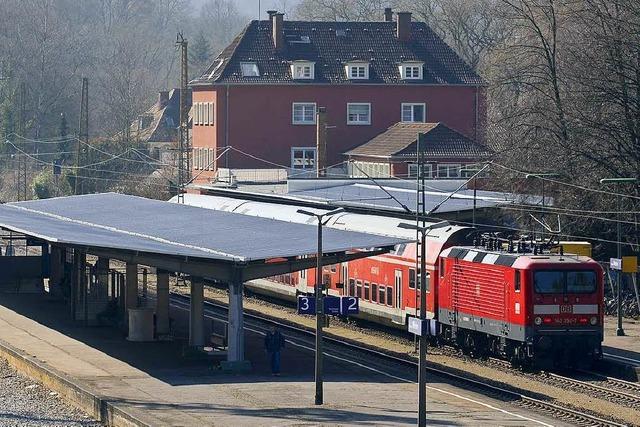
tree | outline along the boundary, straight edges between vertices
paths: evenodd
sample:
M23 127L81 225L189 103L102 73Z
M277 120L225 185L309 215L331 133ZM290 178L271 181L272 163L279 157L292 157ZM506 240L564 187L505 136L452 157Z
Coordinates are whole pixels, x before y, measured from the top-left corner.
M205 35L203 30L200 30L191 44L190 42L188 51L189 57L189 70L192 77L198 75L211 64L212 57L211 46Z

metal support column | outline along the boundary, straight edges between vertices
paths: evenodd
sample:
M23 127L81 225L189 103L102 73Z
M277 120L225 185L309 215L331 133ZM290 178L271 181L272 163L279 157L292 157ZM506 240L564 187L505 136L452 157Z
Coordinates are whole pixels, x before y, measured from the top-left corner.
M162 270L157 270L156 301L156 337L166 336L170 334L169 309L169 272Z
M229 284L228 342L227 362L242 362L244 359L244 345L243 312L243 283L241 281Z
M204 348L204 287L202 279L197 277L191 277L190 308L190 320L189 347Z
M57 246L51 246L50 263L49 290L50 293L60 294L60 287L62 283L64 275L64 250Z

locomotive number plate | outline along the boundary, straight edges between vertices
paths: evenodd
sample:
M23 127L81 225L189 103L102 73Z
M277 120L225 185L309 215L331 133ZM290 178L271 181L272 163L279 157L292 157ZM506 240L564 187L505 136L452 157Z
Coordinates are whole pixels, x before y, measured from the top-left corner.
M560 305L560 313L565 314L571 314L573 310L572 309L572 305L570 304L566 304L564 305Z

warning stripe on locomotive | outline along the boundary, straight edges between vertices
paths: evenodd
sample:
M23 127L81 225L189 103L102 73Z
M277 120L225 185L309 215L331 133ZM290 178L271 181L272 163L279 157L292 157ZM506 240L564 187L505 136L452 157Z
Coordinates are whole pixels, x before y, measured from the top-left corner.
M448 254L442 256L449 258L455 258L477 263L480 263L494 265L500 265L509 267L514 264L518 257L517 255L491 253L483 252L478 250L454 247L449 250Z

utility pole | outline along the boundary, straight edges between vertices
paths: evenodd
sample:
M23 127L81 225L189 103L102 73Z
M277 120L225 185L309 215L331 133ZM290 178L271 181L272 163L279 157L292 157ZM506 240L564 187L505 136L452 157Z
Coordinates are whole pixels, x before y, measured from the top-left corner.
M326 151L327 147L327 134L326 111L326 107L319 107L317 111L316 118L317 127L316 132L316 173L318 178L325 177L327 174L327 155Z
M178 203L184 203L185 185L191 181L191 171L190 158L191 152L188 128L188 108L187 104L188 76L188 43L181 32L177 34L176 45L181 49L181 82L180 89L179 136L178 159Z
M322 288L323 288L322 277L322 259L323 255L322 232L322 228L329 220L334 215L345 211L343 208L338 208L331 211L322 213L316 213L301 209L297 210L297 213L317 218L318 224L318 251L316 257L316 276L315 295L316 307L315 362L315 405L323 405L323 346L322 337L324 318L324 302Z
M622 319L622 291L621 289L622 285L621 281L622 269L616 273L616 284L617 288L616 292L617 296L617 323L616 336L625 336ZM622 211L622 194L618 194L618 210L617 233L617 258L621 260L622 258L621 235L621 224L623 212ZM600 180L600 184L612 184L616 185L619 192L619 184L632 184L638 181L636 178L605 178Z
M20 153L20 165L18 173L18 200L27 200L27 157L25 153ZM20 103L18 125L18 132L20 137L24 138L26 129L26 84L21 81L19 92ZM33 152L36 153L36 147ZM22 188L22 193L19 192ZM35 146L36 142L34 142L34 148Z
M84 158L83 153L88 152L89 134L88 91L88 78L83 77L82 80L81 103L78 132L75 168L75 184L74 192L76 195L84 193L84 184L79 176L81 167L84 162Z

